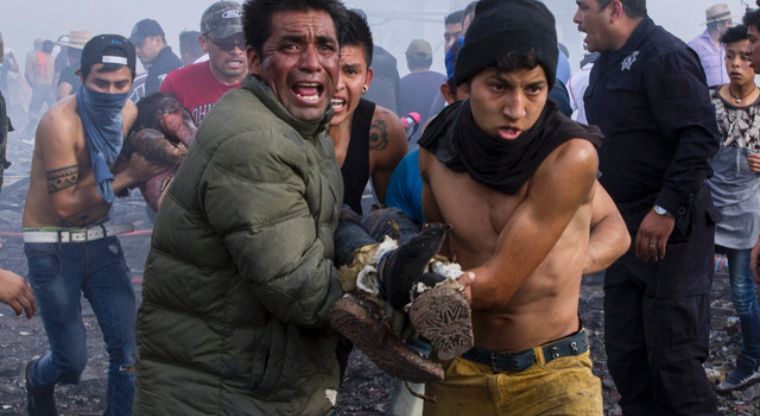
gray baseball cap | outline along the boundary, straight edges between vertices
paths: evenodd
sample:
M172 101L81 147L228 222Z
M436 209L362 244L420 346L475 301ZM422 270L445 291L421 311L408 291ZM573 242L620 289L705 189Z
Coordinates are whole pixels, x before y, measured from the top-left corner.
M218 1L207 8L203 14L201 20L200 32L203 34L209 34L214 38L221 39L226 38L239 33L243 33L242 18L242 8L240 4L234 1Z

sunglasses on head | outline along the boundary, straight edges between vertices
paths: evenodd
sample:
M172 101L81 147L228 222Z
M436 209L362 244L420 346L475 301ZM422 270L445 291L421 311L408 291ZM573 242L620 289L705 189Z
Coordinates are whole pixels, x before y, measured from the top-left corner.
M220 39L216 39L210 36L207 36L210 41L220 49L227 52L234 50L235 47L237 47L244 51L246 48L246 42L244 36L233 36L226 38Z

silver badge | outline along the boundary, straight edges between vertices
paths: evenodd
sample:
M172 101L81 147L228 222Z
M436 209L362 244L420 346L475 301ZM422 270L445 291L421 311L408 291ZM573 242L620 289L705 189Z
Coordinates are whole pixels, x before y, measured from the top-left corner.
M633 64L636 62L639 55L639 51L635 51L630 55L623 60L621 67L621 71L631 70Z

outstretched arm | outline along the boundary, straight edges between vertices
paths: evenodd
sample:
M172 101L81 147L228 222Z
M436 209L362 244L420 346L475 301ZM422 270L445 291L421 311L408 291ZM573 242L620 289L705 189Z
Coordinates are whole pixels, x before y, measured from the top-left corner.
M598 181L595 184L594 198L592 204L591 231L583 274L590 274L604 270L627 251L630 246L631 240L624 221L612 199Z

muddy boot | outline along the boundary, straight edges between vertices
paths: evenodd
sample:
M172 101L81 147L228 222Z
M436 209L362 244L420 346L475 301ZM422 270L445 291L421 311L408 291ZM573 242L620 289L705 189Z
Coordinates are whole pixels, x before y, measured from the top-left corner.
M380 368L392 376L409 382L425 383L442 380L444 375L442 367L438 364L425 358L405 345L393 334L382 318L382 313L379 305L372 301L366 299L360 294L347 293L337 301L330 312L329 317L331 326L343 336L347 338Z
M472 329L470 304L466 298L462 285L455 280L446 278L438 273L427 272L423 277L414 292L414 298L409 309L409 318L413 325L421 336L430 342L438 358L442 360L449 360L461 355L474 346L474 338Z

